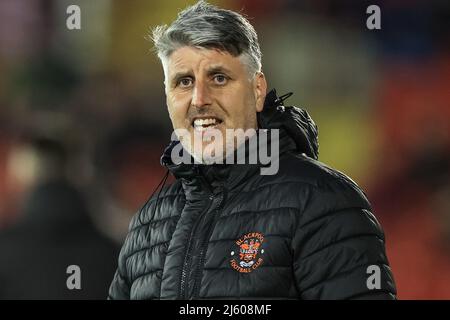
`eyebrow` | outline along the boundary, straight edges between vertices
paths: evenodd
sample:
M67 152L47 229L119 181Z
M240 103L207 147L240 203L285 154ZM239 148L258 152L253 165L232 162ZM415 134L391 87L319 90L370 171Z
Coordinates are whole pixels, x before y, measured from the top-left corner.
M174 74L170 81L171 84L173 85L177 84L179 80L186 77L190 77L194 78L194 76L191 70L187 70L185 71L180 71ZM217 66L212 66L207 69L207 75L210 76L220 73L232 74L231 70L221 65L215 65Z
M215 74L220 73L232 74L231 70L230 70L225 67L221 65L216 65L218 66L213 66L207 69L207 75L210 76Z

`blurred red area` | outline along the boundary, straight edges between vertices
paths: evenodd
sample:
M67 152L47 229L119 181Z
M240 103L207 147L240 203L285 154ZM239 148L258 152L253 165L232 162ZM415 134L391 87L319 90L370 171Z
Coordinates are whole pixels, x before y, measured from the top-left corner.
M450 299L450 206L450 58L437 57L434 61L423 64L395 64L386 66L381 82L379 106L376 111L383 139L382 158L378 166L379 175L371 189L372 200L386 233L388 254L397 284L399 299Z

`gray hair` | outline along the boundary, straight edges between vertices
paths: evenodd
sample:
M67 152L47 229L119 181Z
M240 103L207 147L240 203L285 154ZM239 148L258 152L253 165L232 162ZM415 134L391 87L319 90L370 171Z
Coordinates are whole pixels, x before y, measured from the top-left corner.
M243 62L247 67L252 79L256 73L261 71L261 53L256 32L254 28L244 16L233 11L219 8L201 0L192 6L188 7L178 14L178 18L169 26L165 25L158 26L152 30L152 39L158 56L165 69L167 60L174 51L179 48L185 46L190 46L202 48L213 48L225 51L236 57L243 57Z

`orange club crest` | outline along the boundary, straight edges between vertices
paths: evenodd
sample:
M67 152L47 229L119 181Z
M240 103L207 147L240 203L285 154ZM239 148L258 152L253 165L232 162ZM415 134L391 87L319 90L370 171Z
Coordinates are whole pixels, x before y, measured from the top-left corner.
M259 267L263 261L262 255L264 254L264 250L262 247L264 240L264 235L258 232L251 232L244 235L234 243L236 244L235 250L231 251L232 260L230 260L230 264L233 269L241 273L249 273Z

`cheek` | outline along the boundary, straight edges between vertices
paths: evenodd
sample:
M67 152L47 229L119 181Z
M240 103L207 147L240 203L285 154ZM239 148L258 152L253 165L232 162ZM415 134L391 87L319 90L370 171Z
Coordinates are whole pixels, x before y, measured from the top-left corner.
M168 94L170 95L167 96L166 102L168 109L169 115L172 121L173 125L178 127L183 125L184 121L186 118L188 108L189 104L187 100L182 97L177 96Z
M232 123L230 123L233 127L238 128L245 128L249 126L253 126L256 118L256 112L255 101L254 97L250 91L246 88L242 88L239 92L234 91L234 94L227 96L235 97L235 99L231 100L228 98L227 104L230 116Z
M166 102L167 107L170 119L171 119L172 123L174 122L175 113L174 112L174 108L173 104L168 100L170 99L167 99Z
M256 101L252 93L248 91L243 102L244 109L241 114L245 114L247 118L252 117L256 114Z

